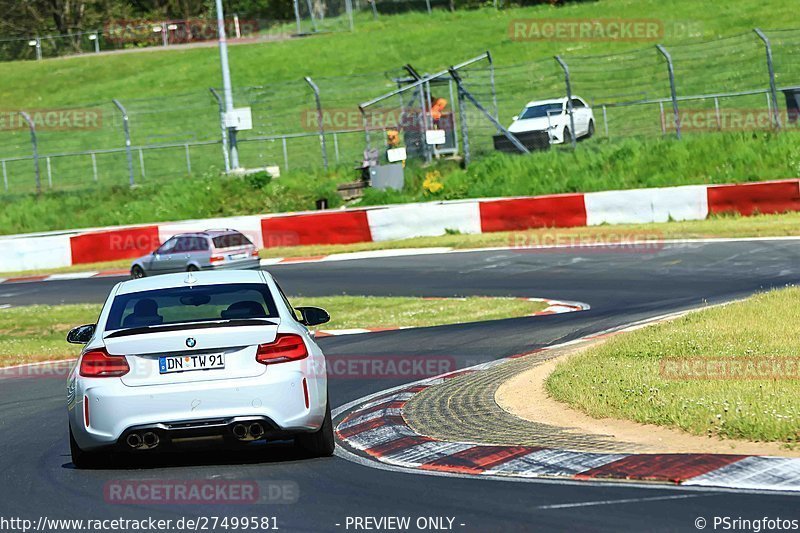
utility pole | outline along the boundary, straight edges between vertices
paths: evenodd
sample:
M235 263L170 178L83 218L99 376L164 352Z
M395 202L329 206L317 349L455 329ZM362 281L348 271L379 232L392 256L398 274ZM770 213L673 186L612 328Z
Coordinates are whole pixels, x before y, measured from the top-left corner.
M226 40L225 25L222 0L216 0L217 19L218 31L218 37L223 84L223 95L225 106L226 118L232 115L234 109ZM230 154L230 163L233 170L240 168L238 154L238 150L236 140L236 131L235 127L228 127L228 139Z

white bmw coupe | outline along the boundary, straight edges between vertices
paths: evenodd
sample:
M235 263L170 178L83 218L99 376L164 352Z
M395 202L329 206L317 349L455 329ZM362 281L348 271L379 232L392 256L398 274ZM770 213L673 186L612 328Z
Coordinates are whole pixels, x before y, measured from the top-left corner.
M145 454L176 448L186 441L209 438L244 446L259 440L292 440L312 456L329 456L335 451L324 356L307 327L327 322L330 318L325 310L313 307L293 308L270 274L259 270L174 274L122 282L113 287L95 324L81 326L69 331L68 342L85 345L68 378L68 410L71 456L74 466L85 469L100 465L115 451Z

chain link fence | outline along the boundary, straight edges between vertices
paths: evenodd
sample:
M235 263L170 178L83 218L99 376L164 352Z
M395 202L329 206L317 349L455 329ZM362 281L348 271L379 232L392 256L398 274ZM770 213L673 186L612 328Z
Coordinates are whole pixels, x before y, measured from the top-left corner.
M499 142L516 146L506 129L530 102L563 98L568 94L586 101L592 113L591 133L598 139L645 136L676 136L717 131L763 130L796 127L800 100L799 58L800 30L758 30L711 41L645 47L606 56L560 56L511 65L496 65L488 52L461 64L430 74L420 73L411 65L389 71L334 77L309 78L235 89L235 105L252 109L253 129L238 132L239 157L246 168L279 167L281 171L339 166L352 169L391 162L401 147L407 159L425 163L441 157L469 158L495 151ZM5 111L0 119L0 162L4 192L16 193L48 188L66 190L101 184L142 183L225 169L226 142L218 91L200 90L191 93L119 102L127 112L130 137L130 164L126 147L123 113L112 101L52 110L25 110L36 127L36 155L29 126L20 112Z

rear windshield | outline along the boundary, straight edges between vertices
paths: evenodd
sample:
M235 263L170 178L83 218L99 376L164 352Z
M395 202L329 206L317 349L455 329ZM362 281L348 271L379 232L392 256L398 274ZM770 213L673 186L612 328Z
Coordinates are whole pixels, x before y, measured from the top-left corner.
M223 248L238 247L252 245L252 242L244 235L240 233L231 233L214 237L212 240L215 248Z
M244 319L273 318L278 317L277 309L268 286L264 284L224 284L189 287L177 287L119 295L114 299L105 328L107 331L178 323Z

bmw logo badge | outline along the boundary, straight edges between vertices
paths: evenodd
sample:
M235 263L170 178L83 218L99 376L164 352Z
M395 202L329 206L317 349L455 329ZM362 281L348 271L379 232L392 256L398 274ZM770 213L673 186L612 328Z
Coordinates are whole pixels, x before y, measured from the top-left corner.
M196 340L193 338L187 338L186 341L186 346L190 348L192 348L196 346Z

